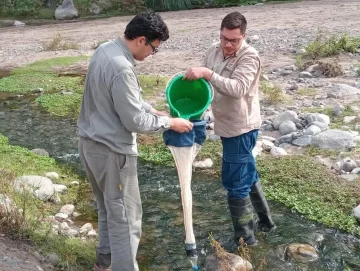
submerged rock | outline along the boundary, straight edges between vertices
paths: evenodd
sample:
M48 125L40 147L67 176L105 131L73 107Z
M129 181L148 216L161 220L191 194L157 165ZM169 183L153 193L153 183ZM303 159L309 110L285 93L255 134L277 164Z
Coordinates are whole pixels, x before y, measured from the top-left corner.
M213 254L207 257L205 263L205 268L203 268L207 271L230 271L228 270L235 271L251 271L253 270L252 265L251 263L245 260L241 257L237 255L225 252L223 257L220 258L215 255L217 254Z
M315 261L319 259L319 256L315 248L307 244L303 244L293 243L294 244L290 244L286 247L286 251L285 253L287 258L290 259L300 262L305 263Z

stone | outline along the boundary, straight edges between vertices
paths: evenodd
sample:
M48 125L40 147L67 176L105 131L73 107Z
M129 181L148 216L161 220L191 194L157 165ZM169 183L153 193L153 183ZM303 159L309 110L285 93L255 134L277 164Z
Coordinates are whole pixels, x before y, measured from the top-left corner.
M251 263L245 260L241 257L237 255L226 252L224 252L224 257L220 258L215 254L210 255L206 258L204 270L209 271L229 271L227 270L236 271L252 271L253 269Z
M67 220L68 219L68 215L63 213L58 213L55 215L55 219L60 222L63 222Z
M312 139L311 145L314 146L318 147L322 149L339 150L345 150L349 148L351 148L355 146L355 141L353 136L351 133L339 130L334 129L330 129L314 136Z
M294 139L293 137L293 133L289 133L291 134L284 135L279 138L279 144L287 143L291 143Z
M63 232L61 233L68 231L70 228L67 222L62 222L60 225L60 232Z
M248 36L246 39L248 43L253 43L260 40L260 37L258 35L254 35L252 36Z
M315 125L312 125L306 129L304 133L304 135L309 135L311 136L316 135L320 133L321 133L321 128L319 128L319 127Z
M301 49L297 49L296 52L297 55L305 54L306 53L306 49L302 48Z
M19 27L21 27L25 26L25 23L21 22L22 21L15 20L14 22L14 26Z
M315 248L307 244L303 244L291 243L293 244L289 244L286 248L286 252L285 253L287 258L290 259L297 261L297 262L306 263L315 261L319 259L319 256Z
M360 172L360 168L358 167L354 168L351 172L351 174L359 174Z
M48 158L49 154L45 149L38 148L34 148L36 149L32 149L31 152L36 153L38 155L43 156L47 156Z
M261 77L261 79L265 81L269 81L269 79L268 75L264 74L262 74Z
M203 161L195 161L193 164L194 167L197 168L211 168L213 165L213 161L209 158L208 158Z
M281 156L288 155L288 154L283 148L277 147L273 147L270 152L272 154L270 155L277 156Z
M344 112L345 108L343 105L339 104L335 105L333 109L333 113L335 116L339 116Z
M275 146L273 142L265 139L263 139L262 142L262 147L264 150L269 152L274 146Z
M314 121L310 123L305 127L307 128L313 126L313 125L318 127L322 130L320 131L326 131L328 129L328 125L325 123L317 121Z
M47 177L53 180L59 179L59 174L55 172L48 172L44 175Z
M45 262L50 264L55 267L60 263L60 258L55 254L48 254L45 258L44 262L45 260Z
M301 78L311 78L312 76L312 74L310 72L304 71L300 73L299 76Z
M344 123L348 124L356 120L357 118L357 116L345 116L343 120Z
M292 141L292 145L293 143L294 145L302 147L310 145L312 140L312 136L310 135L304 135Z
M31 192L37 198L43 201L46 201L50 200L55 193L55 190L52 182L50 179L40 176L28 175L30 176L23 176L16 179L13 185L14 185L15 191L21 193L25 190Z
M277 139L273 137L260 135L260 139L263 140L267 140L271 142L275 142L276 140Z
M350 106L350 110L353 112L357 113L360 112L360 108L356 106Z
M357 167L357 165L355 161L349 158L347 158L343 160L343 164L342 169L346 172L350 172Z
M309 113L304 116L304 118L307 122L308 123L315 122L313 121L318 121L324 123L328 125L330 124L330 117L324 114L316 113Z
M69 184L72 186L78 186L80 184L79 181L73 181Z
M79 231L80 234L82 235L86 235L89 231L93 230L93 227L91 223L87 223L81 227Z
M97 232L93 229L94 230L90 230L87 234L88 237L92 238L96 238L97 236Z
M53 187L54 185L54 189L56 193L60 193L61 194L67 192L68 188L64 185L60 184L54 184Z
M357 206L357 207L353 209L353 213L356 219L360 222L360 205Z
M301 130L305 127L301 124L303 123L297 123L295 124L297 129Z
M70 216L72 215L75 209L75 206L72 204L68 204L63 206L62 206L59 212L67 215Z
M273 125L272 124L268 124L265 126L265 130L268 131L274 131L275 129Z
M280 124L287 120L289 120L295 123L299 122L298 116L296 112L294 111L289 110L284 112L283 112L276 116L273 122L273 126L277 131L279 128Z
M297 131L297 127L296 127L295 123L290 120L288 120L284 121L284 122L280 124L279 129L281 135L286 135L291 133Z
M351 99L359 97L360 93L360 89L351 86L346 84L334 84L331 88L331 89L328 93L328 94L330 93L341 99Z
M73 0L63 0L62 5L58 7L55 11L55 18L58 20L70 20L79 17L79 13L78 11L74 5Z

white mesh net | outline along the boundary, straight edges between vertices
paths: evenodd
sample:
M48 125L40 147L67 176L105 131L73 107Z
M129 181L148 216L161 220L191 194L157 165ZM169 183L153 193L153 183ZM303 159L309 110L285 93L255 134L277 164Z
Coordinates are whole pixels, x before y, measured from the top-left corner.
M192 193L191 189L192 169L192 164L200 149L201 145L194 143L193 147L182 147L168 146L174 158L176 165L178 173L181 190L181 196L183 209L184 219L184 223L186 236L185 241L186 244L195 244L195 238L193 230L192 211Z

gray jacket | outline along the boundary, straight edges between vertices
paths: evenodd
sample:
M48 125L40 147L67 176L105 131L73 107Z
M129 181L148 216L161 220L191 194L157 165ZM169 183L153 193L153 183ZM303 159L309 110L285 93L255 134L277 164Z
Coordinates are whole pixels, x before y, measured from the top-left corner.
M78 120L78 131L79 135L107 145L112 151L127 155L137 155L136 133L153 133L165 131L170 127L170 118L163 116L159 117L149 113L152 107L148 104L142 101L140 85L134 70L135 61L131 53L121 39L116 40L106 43L98 47L91 59L86 78L84 91L81 108Z

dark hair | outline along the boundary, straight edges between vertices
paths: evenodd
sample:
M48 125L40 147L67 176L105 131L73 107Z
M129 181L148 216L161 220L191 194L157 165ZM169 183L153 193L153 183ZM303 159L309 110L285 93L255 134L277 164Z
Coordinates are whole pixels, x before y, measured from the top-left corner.
M169 34L168 27L159 15L149 11L147 12L143 12L138 14L130 21L126 27L124 34L125 34L125 38L129 40L133 40L138 37L143 36L148 40L152 41L157 39L161 41L165 41L169 38Z
M240 13L238 12L232 12L227 15L226 15L222 21L221 26L221 30L225 29L223 28L232 29L230 30L239 28L241 32L241 34L244 34L246 32L247 24L246 18Z

